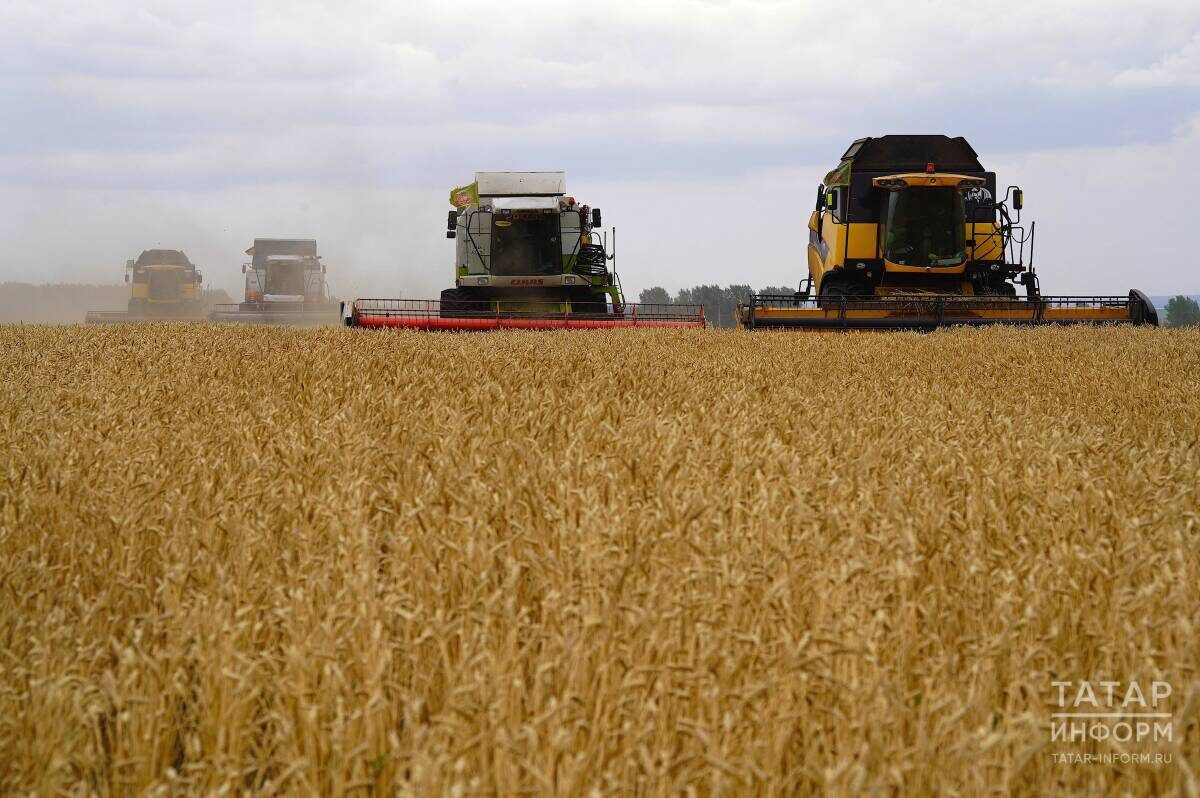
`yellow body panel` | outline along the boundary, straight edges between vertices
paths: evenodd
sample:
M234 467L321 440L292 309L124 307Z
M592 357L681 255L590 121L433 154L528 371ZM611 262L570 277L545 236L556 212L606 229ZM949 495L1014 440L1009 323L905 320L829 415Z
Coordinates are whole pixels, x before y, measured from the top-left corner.
M871 223L838 223L831 211L822 211L820 247L810 243L808 250L810 273L813 277L814 287L819 286L821 276L827 271L844 265L847 260L876 258L878 225ZM810 231L817 226L818 212L814 211L810 220Z
M975 245L972 251L972 260L998 261L1003 259L1003 240L1000 234L999 226L993 222L985 223L967 223L966 228L967 240L974 239Z

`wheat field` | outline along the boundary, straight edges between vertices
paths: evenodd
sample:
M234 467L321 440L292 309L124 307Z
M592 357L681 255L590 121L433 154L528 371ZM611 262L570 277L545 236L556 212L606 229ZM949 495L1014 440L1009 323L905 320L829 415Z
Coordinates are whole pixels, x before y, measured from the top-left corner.
M926 335L799 335L706 331L447 334L159 325L104 328L0 326L0 794L725 795L1200 794L1200 332L1135 329L964 330ZM1060 764L1052 753L1125 751L1117 742L1051 742L1052 680L1164 680L1172 685L1173 740L1156 745L1170 763Z

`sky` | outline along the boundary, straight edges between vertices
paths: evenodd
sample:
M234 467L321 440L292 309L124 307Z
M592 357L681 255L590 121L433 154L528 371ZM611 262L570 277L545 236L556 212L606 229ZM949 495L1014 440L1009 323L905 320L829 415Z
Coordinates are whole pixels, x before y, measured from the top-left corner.
M246 2L2 1L0 15L0 281L118 283L126 260L151 247L181 248L202 268L208 285L241 294L243 252L255 237L316 237L338 296L432 296L452 283L453 243L443 238L448 191L482 170L566 170L569 194L604 210L605 224L617 228L617 265L628 294L655 284L676 289L701 283L797 284L806 269L807 219L816 185L854 138L893 132L965 135L1002 185L1020 184L1026 193L1026 218L1038 220L1036 260L1044 293L1200 292L1200 279L1190 253L1200 172L1200 2L1073 0L993 4L912 0L865 3L746 1L560 3Z

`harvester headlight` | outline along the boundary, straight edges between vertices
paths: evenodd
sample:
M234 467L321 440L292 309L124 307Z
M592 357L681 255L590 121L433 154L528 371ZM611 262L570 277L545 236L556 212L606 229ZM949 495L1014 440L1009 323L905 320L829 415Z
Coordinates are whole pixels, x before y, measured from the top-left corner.
M990 270L994 272L999 270L999 265L994 263L990 265Z
M477 285L484 286L488 285L489 281L488 277L484 276L477 279Z
M867 265L863 262L858 262L856 265L856 269L861 270L865 270Z
M576 281L575 277L572 275L565 275L563 279L563 285L574 285Z

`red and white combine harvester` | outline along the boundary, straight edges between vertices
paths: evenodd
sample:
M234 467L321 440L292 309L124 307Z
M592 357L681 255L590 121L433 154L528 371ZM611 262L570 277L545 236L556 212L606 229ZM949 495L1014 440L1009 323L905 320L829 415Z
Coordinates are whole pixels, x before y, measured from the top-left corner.
M316 241L311 239L255 239L254 245L245 253L251 256L251 262L243 264L242 270L245 275L245 295L242 303L216 305L209 317L213 322L291 325L305 326L338 323L340 305L331 299L326 280L326 269L318 254Z

